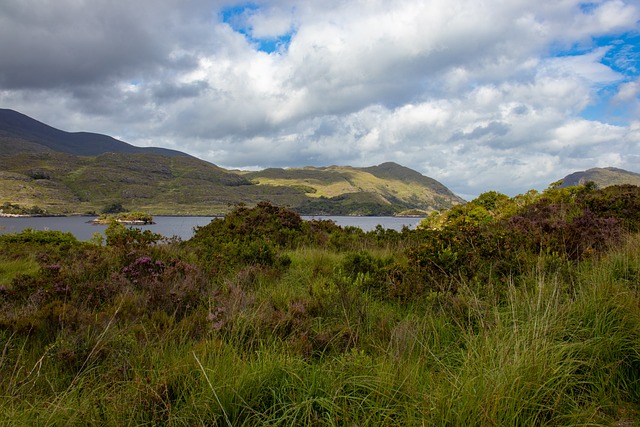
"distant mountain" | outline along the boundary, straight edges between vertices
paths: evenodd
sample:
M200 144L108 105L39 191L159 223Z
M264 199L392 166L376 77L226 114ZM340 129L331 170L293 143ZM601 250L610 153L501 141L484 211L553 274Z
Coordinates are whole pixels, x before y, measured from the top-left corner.
M128 210L141 210L152 214L203 215L223 214L238 203L251 205L265 199L280 205L293 205L301 203L305 198L303 192L288 188L262 187L254 185L244 177L204 161L190 157L135 153L107 153L97 156L77 156L64 153L46 152L42 153L23 153L11 156L0 156L0 206L5 203L17 204L24 207L37 206L50 212L64 214L98 212L113 202L119 202Z
M49 212L66 214L97 212L117 201L130 210L141 210L154 214L209 215L227 213L236 204L252 205L264 200L291 208L303 214L318 215L388 215L425 213L465 202L440 183L393 162L365 168L342 166L290 169L267 169L257 172L230 171L175 150L136 147L108 136L84 132L70 133L56 129L12 110L0 110L0 210L4 204L19 205L26 208L36 206Z
M149 147L136 147L127 143L105 135L95 133L83 132L70 133L52 127L13 110L7 109L0 109L0 153L7 154L16 154L22 152L59 152L82 156L95 156L109 152L120 153L143 153L158 154L168 156L190 156L179 151L161 148Z
M305 192L309 198L296 209L306 214L322 213L343 214L354 211L356 205L361 205L363 211L359 214L370 214L373 210L379 215L387 215L413 209L431 211L449 207L465 202L436 180L426 177L415 171L392 162L388 162L377 166L359 168L347 166L313 167L281 169L274 168L243 174L247 178L258 185L271 185L284 186L299 189Z
M598 187L602 188L613 185L630 184L640 186L640 174L612 167L608 167L606 168L594 168L583 171L579 171L568 175L562 179L561 187L580 185L590 181L594 182Z

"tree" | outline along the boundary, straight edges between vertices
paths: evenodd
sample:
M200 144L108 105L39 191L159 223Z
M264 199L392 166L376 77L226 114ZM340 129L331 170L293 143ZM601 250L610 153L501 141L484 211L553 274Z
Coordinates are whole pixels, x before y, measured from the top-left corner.
M112 214L125 212L129 211L127 209L123 207L122 203L118 201L115 201L108 204L102 209L101 213L106 214Z

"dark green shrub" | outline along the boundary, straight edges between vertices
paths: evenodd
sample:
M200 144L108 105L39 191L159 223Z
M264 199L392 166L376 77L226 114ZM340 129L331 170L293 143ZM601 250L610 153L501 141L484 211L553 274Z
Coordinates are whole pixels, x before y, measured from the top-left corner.
M262 238L273 242L278 246L283 247L293 244L296 238L301 236L303 227L303 220L298 214L285 208L275 206L267 202L261 202L254 209L241 206L223 218L215 219L205 226L196 228L194 236L191 240L193 244L230 241L249 241L256 238Z
M354 279L361 274L376 274L384 264L382 260L374 258L368 251L360 251L356 252L348 253L345 257L341 265L341 270L350 278Z
M79 244L79 242L72 233L59 231L44 231L27 228L19 233L16 233L0 235L0 242L23 244L52 245L66 245L70 246Z
M424 286L420 276L408 269L392 257L381 258L375 257L368 251L360 251L347 254L337 270L338 280L347 280L361 291L370 292L375 298L407 301L422 294Z
M495 224L485 226L467 225L449 226L436 230L423 230L419 231L420 243L406 250L410 266L414 271L422 276L427 289L439 292L456 292L460 283L467 282L487 283L492 282L503 283L509 275L520 273L522 267L518 239L518 235Z
M366 241L366 234L361 228L352 226L347 226L330 234L328 243L330 248L340 251L352 251L362 248Z
M595 215L602 218L612 217L619 220L627 231L635 232L640 231L640 187L631 185L617 185L607 187L603 189L587 192L580 195L579 199L580 203L590 210Z
M51 172L45 169L37 168L28 171L27 175L36 180L48 180L52 179Z
M123 206L121 202L115 201L106 205L101 211L102 214L116 214L118 213L127 212L127 209Z
M254 208L240 207L224 218L213 219L207 226L196 228L194 237L187 242L188 246L195 248L201 260L206 264L218 271L242 265L258 265L278 267L286 267L292 262L289 258L280 254L278 250L290 247L303 241L308 241L310 233L299 215L287 209L274 206L268 203L260 203ZM317 234L322 231L318 227Z
M122 224L114 220L110 224L105 231L106 241L107 245L112 247L131 250L132 249L148 247L158 242L164 238L161 234L151 232L150 230L144 230L134 227L126 227Z
M596 216L587 208L578 213L574 213L570 216L565 212L563 206L556 204L541 205L537 204L529 206L521 215L514 216L504 226L522 237L518 240L532 253L557 253L568 260L579 260L606 249L621 238L622 228L619 221L612 217L605 218Z
M549 264L545 269L564 269L564 263L583 259L604 251L620 241L624 227L631 229L640 223L635 221L640 207L638 187L626 186L597 190L592 186L561 188L553 186L541 194L530 194L509 198L494 192L486 193L464 206L457 206L446 212L433 215L414 233L419 242L406 251L410 266L423 277L427 287L432 290L456 292L459 282L475 283L479 286L503 284L534 267L538 255L543 255ZM504 286L498 286L498 292L504 292Z
M421 275L416 273L416 271L395 261L394 263L387 265L380 271L379 275L382 276L382 282L384 286L383 292L377 294L383 298L405 302L411 301L423 295L426 289L425 281Z

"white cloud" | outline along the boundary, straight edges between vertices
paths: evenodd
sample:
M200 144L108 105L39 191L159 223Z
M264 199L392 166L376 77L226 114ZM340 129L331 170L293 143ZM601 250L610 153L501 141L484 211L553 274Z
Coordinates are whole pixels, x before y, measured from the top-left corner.
M600 62L607 52L609 47L602 47L586 54L560 57L547 60L545 65L548 72L560 75L576 76L580 77L593 84L605 84L621 80L622 76L618 73Z
M628 82L620 85L616 94L613 99L614 102L618 102L622 103L632 101L637 101L640 94L640 80L635 80L637 81Z
M347 164L364 166L394 160L435 178L461 194L470 195L493 189L513 194L544 186L575 170L609 163L640 172L638 124L607 124L605 118L590 121L579 116L585 108L599 101L598 90L614 87L613 102L639 110L639 84L604 64L609 47L593 45L592 38L637 30L640 10L634 1L600 0L587 6L578 0L538 1L471 0L327 1L260 0L239 15L236 27L220 20L221 8L248 3L199 0L141 0L134 5L98 0L90 3L7 0L0 7L0 103L63 129L95 131L119 136L131 143L180 149L226 167L255 167ZM290 35L289 45L272 52L261 51L256 39L274 39Z
M293 13L291 10L284 10L277 8L269 8L263 13L253 13L248 18L248 24L251 28L251 34L255 39L266 38L276 38L287 34L292 31L294 26Z

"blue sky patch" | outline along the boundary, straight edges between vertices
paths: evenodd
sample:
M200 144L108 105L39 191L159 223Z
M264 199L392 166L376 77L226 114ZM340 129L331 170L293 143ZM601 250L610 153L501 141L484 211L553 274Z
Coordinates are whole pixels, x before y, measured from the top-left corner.
M598 121L615 125L619 125L623 126L627 124L631 118L629 116L630 112L626 106L617 105L610 102L612 96L604 97L601 96L601 102L589 106L582 111L579 116L587 120Z
M598 7L597 3L593 2L584 2L579 5L580 10L585 14L589 14L594 11Z
M247 3L245 4L239 5L222 9L220 13L221 20L229 25L235 31L249 36L250 29L247 20L251 15L259 11L259 7L252 3Z
M555 57L582 55L592 51L597 48L602 47L609 47L608 51L600 62L628 78L640 76L640 33L635 33L627 33L615 36L605 36L592 38L591 44L587 45L583 44L577 44L563 49L556 46L551 46L551 55Z
M252 42L258 46L258 50L268 53L274 52L287 49L291 41L292 33L290 33L276 38L262 39L256 39L249 37Z
M589 45L577 44L568 49L552 49L552 56L557 57L580 55L586 54L600 47L608 47L608 50L600 62L620 74L620 81L615 82L598 88L595 97L594 103L581 112L580 116L589 120L595 120L606 121L610 123L625 124L631 119L630 113L625 105L614 105L612 98L616 95L621 84L638 79L640 75L640 32L630 32L625 34L594 37ZM584 7L589 7L586 3Z
M249 42L256 46L257 50L270 53L279 51L288 47L293 33L289 32L278 37L258 38L253 37L253 29L251 26L249 18L260 11L260 7L252 2L222 9L220 13L221 20L226 23L235 31L245 36Z
M593 42L599 46L612 46L601 62L616 71L622 74L627 78L640 76L640 33L628 34L622 37L603 37L595 39Z

